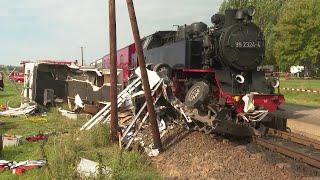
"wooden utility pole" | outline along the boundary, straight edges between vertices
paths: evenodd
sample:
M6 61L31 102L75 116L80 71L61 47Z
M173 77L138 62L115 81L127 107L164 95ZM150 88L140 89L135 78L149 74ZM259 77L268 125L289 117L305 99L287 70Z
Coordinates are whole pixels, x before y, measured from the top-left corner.
M109 29L110 49L110 82L111 86L110 91L111 113L111 140L116 143L118 139L117 135L118 131L118 122L117 91L117 46L116 25L116 15L115 0L109 0Z
M147 103L147 107L149 114L149 118L151 125L150 127L151 129L154 145L156 149L162 150L162 146L161 142L160 135L155 112L152 98L151 93L148 77L145 62L141 40L135 13L133 2L132 0L126 0L129 13L130 20L133 34L135 43L136 51L138 55L138 61L141 73L142 81L143 88L145 92L145 98Z

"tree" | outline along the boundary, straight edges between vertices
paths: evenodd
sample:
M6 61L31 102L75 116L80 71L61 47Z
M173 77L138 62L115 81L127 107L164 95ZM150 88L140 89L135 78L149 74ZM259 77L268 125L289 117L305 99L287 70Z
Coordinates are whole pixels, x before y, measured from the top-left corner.
M219 10L220 11L218 12L223 14L226 9L231 8L241 8L246 7L252 4L252 1L257 1L255 0L224 0L220 6Z
M256 13L254 17L254 22L261 28L263 32L265 37L266 49L266 55L265 59L264 64L276 64L275 51L275 46L274 46L277 40L276 37L275 27L278 21L279 16L281 12L281 10L284 6L286 0L258 0L254 6L256 7Z
M285 8L283 8L280 14L278 22L275 28L275 36L276 40L275 47L275 56L278 62L281 66L281 69L286 70L293 65L303 65L302 62L313 65L317 64L319 59L320 45L320 4L318 0L309 0L305 1L295 0L291 0L286 2Z

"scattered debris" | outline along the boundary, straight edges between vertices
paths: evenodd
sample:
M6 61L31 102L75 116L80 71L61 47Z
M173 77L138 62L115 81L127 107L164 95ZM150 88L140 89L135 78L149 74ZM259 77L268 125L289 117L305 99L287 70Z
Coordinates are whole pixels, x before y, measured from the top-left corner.
M8 169L12 170L12 173L17 175L21 175L23 173L27 170L29 170L42 167L46 164L46 161L44 160L32 160L22 161L18 163L14 161L0 160L0 171L5 171L3 170Z
M162 118L160 122L158 122L159 132L160 132L164 131L167 127L166 128L166 124Z
M83 111L86 113L92 114L96 114L99 110L98 111L98 106L94 105L84 104Z
M0 113L2 111L6 111L8 108L8 106L6 105L0 105Z
M34 114L36 109L37 109L37 105L22 104L19 108L12 108L8 107L8 110L0 112L0 116L24 116Z
M63 116L73 120L77 120L78 115L74 112L66 110L64 110L60 108L59 107L59 111L61 114Z
M81 177L87 178L90 177L97 177L98 173L100 172L104 174L110 175L111 176L112 169L108 167L102 167L97 163L93 161L83 158L81 158L81 160L77 167L77 171Z
M82 112L82 114L71 111L65 110L60 108L58 109L62 116L67 117L69 119L76 120L80 118L83 118L88 119L87 116L88 118L88 114L83 114ZM89 115L90 117L92 116L90 115Z
M76 106L75 109L82 108L84 107L83 102L81 99L81 98L78 93L75 97L75 101L74 101Z
M6 135L6 134L2 136L3 146L4 147L18 146L20 144L22 136L16 135Z
M46 141L48 139L48 135L47 135L40 133L40 134L29 136L25 139L30 142L34 142L42 140Z
M13 174L20 175L26 171L27 170L35 169L38 168L43 167L46 163L46 161L44 160L26 160L28 161L23 161L18 163L14 163L10 166L10 170L11 168Z
M132 109L128 108L126 108L128 109L120 110L118 115L119 121L119 125L122 126L128 125L129 121L132 120L133 116L133 112Z
M147 109L147 105L144 99L143 95L144 91L141 88L141 79L139 69L135 71L138 77L131 82L122 92L118 94L118 101L119 115L118 113L119 121L119 141L120 147L124 147L124 149L129 149L133 143L142 144L148 143L151 141L150 136L147 135L149 130L147 121L149 116ZM165 84L164 79L160 78L157 73L152 71L148 71L149 82L152 91L151 95L153 96L154 100L154 104L158 109L156 113L157 114L158 124L159 130L161 133L160 137L163 138L165 134L169 131L173 129L177 122L174 122L175 117L168 120L165 106L157 105L158 101L162 97L166 100L172 104L172 110L174 109L181 114L182 119L186 122L190 121L188 116L184 113L182 103L177 99L169 99L168 93L166 92L167 84ZM108 104L103 108L96 114L86 123L81 127L81 130L89 130L99 123L104 123L109 122L110 118L110 104ZM148 155L153 157L159 155L159 150L151 147L146 148L142 146L145 150ZM128 103L125 109L122 108L126 101L130 100L135 101L135 106L133 106L133 103ZM182 124L185 122L181 121L182 122L177 124ZM171 123L167 123L167 121L173 122ZM138 104L136 103L138 100Z
M4 171L5 169L10 167L12 164L12 162L5 160L0 160L0 172Z
M160 152L159 149L155 149L145 148L145 150L148 155L148 156L153 157L154 157L158 156Z
M110 103L109 103L103 108L86 123L82 126L80 130L90 130L93 126L102 121L105 123L110 120ZM141 79L139 78L135 80L129 85L120 93L119 93L117 97L118 101L118 106L119 108L134 91L140 84L141 86Z

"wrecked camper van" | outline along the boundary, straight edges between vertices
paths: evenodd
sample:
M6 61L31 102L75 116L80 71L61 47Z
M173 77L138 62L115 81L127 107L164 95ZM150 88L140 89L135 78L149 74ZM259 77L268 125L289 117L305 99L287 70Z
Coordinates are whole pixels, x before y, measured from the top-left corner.
M70 105L74 100L76 95L79 95L84 103L91 104L95 104L104 103L109 101L109 91L110 87L109 80L109 71L99 71L98 69L89 67L80 67L73 64L68 64L42 62L38 63L25 63L25 79L24 86L25 88L23 93L25 102L35 102L45 106L63 102L68 102L70 109ZM119 92L122 88L122 75L121 69L118 73Z

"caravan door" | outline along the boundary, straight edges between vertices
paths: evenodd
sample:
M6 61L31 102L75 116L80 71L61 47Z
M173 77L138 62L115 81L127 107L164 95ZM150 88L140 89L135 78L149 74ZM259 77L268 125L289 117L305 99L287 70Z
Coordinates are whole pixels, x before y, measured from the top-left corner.
M36 78L36 67L37 69L36 63L27 63L25 64L24 81L24 96L25 100L29 101L33 101L35 100L36 88L35 89L36 82L35 84Z

